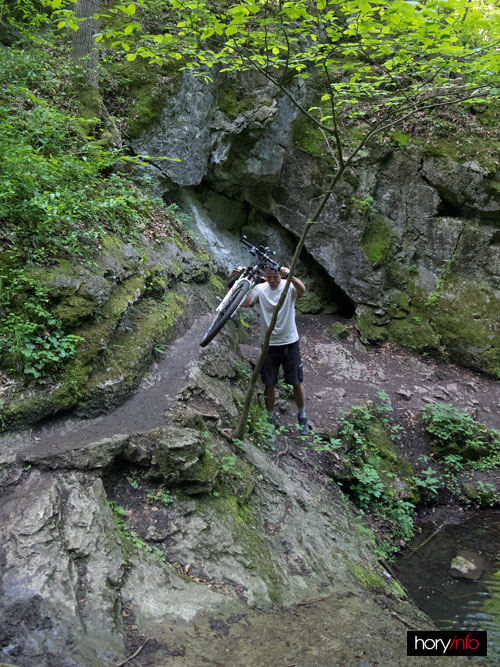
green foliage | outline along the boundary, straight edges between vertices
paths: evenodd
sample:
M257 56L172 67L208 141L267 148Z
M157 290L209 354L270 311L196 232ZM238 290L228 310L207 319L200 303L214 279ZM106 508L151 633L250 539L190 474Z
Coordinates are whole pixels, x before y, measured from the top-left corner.
M276 386L279 393L280 398L287 400L291 399L293 396L293 387L285 382L283 378L279 377L278 381Z
M127 513L125 509L114 501L110 500L109 505L116 530L121 540L124 559L128 563L130 550L142 550L150 554L163 561L166 560L162 551L158 548L152 547L135 532L130 527L126 519Z
M342 417L339 423L338 439L342 442L345 448L345 459L350 468L351 480L346 484L352 498L362 511L369 513L382 523L382 533L388 535L390 539L378 539L378 552L386 557L391 555L410 540L413 534L413 518L415 506L411 498L411 489L413 482L411 475L397 459L395 454L393 440L398 437L398 429L394 430L390 417L392 409L386 392L379 392L377 402L366 405L353 406L349 414ZM405 482L408 486L408 491L402 495L395 483L404 473L406 477Z
M427 404L421 414L421 418L425 425L427 432L432 435L436 452L439 457L444 457L448 455L455 455L467 460L478 461L475 466L495 467L500 457L500 431L489 429L455 407L447 404L440 403L438 404Z
M170 505L174 502L174 498L171 495L169 490L162 486L147 493L146 498L146 502L151 505L161 503L166 506Z
M39 282L18 268L6 267L0 271L0 356L3 360L3 367L9 367L13 371L21 371L25 374L38 378L54 370L56 366L75 353L76 345L83 339L72 334L63 335L60 321L54 318L49 308L49 295L47 289Z
M426 468L421 470L419 474L415 479L417 485L421 491L422 499L434 499L438 494L438 492L442 484L439 474L429 465ZM429 457L424 457L427 462Z
M269 421L269 417L266 409L258 404L254 403L251 408L248 421L248 434L257 444L263 447L274 449L274 444L276 437L276 430L274 425Z
M221 468L223 472L231 472L232 475L242 478L243 477L243 473L235 468L237 461L236 457L232 456L223 456L221 459Z
M6 232L17 246L23 249L26 259L38 263L48 263L61 256L84 257L98 249L101 238L110 232L128 238L144 230L145 224L164 204L145 195L123 172L113 172L114 167L128 159L117 150L104 147L100 142L84 135L82 130L91 131L94 120L86 124L59 106L50 98L51 89L45 90L46 99L41 97L37 87L43 88L46 82L46 74L35 51L30 56L10 50L0 50L0 78L7 81L0 94L0 176L3 186L0 202L0 217ZM55 102L61 104L56 95Z

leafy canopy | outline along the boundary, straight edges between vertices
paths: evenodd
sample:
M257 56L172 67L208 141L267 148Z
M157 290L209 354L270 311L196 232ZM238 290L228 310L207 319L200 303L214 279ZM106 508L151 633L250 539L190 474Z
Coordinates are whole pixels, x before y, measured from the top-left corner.
M106 27L97 39L106 39L130 60L141 57L159 64L166 59L180 60L183 66L207 78L212 68L233 71L256 69L283 86L295 78L307 79L317 67L328 76L329 85L322 101L327 103L329 109L316 116L317 122L326 122L335 112L346 111L351 117L364 112L364 106L368 100L373 110L393 113L395 120L408 111L408 102L435 105L437 97L445 103L480 96L489 99L498 94L500 55L500 12L497 1L464 0L296 0L289 2L270 0L243 0L233 3L223 0L140 0L134 2L119 3L102 15ZM65 0L48 0L62 25L78 28L70 6L64 6Z

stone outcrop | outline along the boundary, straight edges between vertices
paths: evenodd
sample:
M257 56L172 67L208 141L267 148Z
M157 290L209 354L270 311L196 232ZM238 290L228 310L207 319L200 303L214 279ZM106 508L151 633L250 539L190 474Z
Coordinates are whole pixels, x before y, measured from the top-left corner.
M365 341L379 343L391 339L404 346L438 354L446 353L455 362L499 376L500 372L500 245L497 219L500 202L500 182L491 152L495 147L478 136L477 141L451 142L436 135L428 142L406 135L404 142L388 135L361 151L309 234L305 248L329 278L331 284L355 306L359 331ZM152 140L161 141L163 153L172 153L180 142L183 146L183 166L158 165L172 181L170 188L203 184L202 196L220 229L247 232L251 237L271 241L286 257L291 252L284 230L297 237L324 192L333 163L321 137L308 127L288 98L249 73L237 85L230 79L216 79L216 84L184 80L181 91L166 101L164 116L170 118L168 132L162 135L161 122L144 132L136 149ZM191 128L177 111L199 95L200 86L205 90L203 105L194 104L206 123L202 140L189 144ZM314 95L314 84L300 84L292 91L298 101L307 105ZM198 165L194 171L189 167L193 159Z
M234 624L244 651L249 651L248 628L263 627L251 641L264 642L257 652L272 650L279 665L287 646L265 649L267 627L281 633L284 622L292 622L285 613L270 610L295 605L303 628L317 628L317 613L300 607L314 600L324 605L322 613L335 613L335 635L343 637L342 653L347 663L359 649L360 638L371 632L374 655L402 655L399 635L407 629L397 618L416 619L416 611L394 579L380 566L357 527L358 523L332 485L307 474L291 460L277 459L248 441L237 447L226 435L242 395L234 362L242 363L230 332L223 331L190 367L187 382L163 427L74 445L71 437L56 444L41 437L26 449L21 439L11 441L11 454L3 456L1 477L0 610L2 617L2 660L19 665L98 667L120 661L129 652L127 639L143 635L155 640L151 648L156 664L167 661L175 646L187 660L181 664L196 664L201 633L213 632L218 647ZM252 659L234 655L230 664L253 665ZM305 640L305 664L312 645ZM355 617L356 633L349 629ZM326 636L323 655L330 644Z
M74 356L65 361L56 381L47 385L15 386L2 404L1 429L23 426L77 406L80 415L88 416L106 412L122 403L138 385L155 355L155 348L167 345L202 311L213 297L208 282L210 267L207 256L193 244L190 248L181 236L174 234L160 243L141 237L141 252L113 236L106 237L93 269L64 262L47 270L33 269L31 277L49 290L54 315L66 330L79 337Z

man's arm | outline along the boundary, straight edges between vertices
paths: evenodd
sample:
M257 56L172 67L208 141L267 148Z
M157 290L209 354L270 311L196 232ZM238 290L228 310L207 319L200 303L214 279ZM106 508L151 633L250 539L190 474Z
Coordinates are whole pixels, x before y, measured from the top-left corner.
M242 304L242 307L246 308L251 307L254 305L254 301L252 296L252 292L250 290L250 292L245 299Z
M297 298L300 298L306 292L306 288L304 284L300 279L295 276L292 276L291 281L295 288L297 292ZM288 267L284 266L280 268L280 272L282 276L285 280L288 276L290 271Z

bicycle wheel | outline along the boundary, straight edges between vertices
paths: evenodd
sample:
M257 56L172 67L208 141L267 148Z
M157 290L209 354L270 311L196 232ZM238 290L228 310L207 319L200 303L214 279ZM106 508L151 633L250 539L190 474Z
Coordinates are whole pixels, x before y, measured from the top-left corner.
M205 333L200 343L200 347L204 347L212 341L226 323L233 315L244 300L248 294L252 286L248 282L244 281L239 284L236 288L230 299L226 305L217 315L210 326Z

